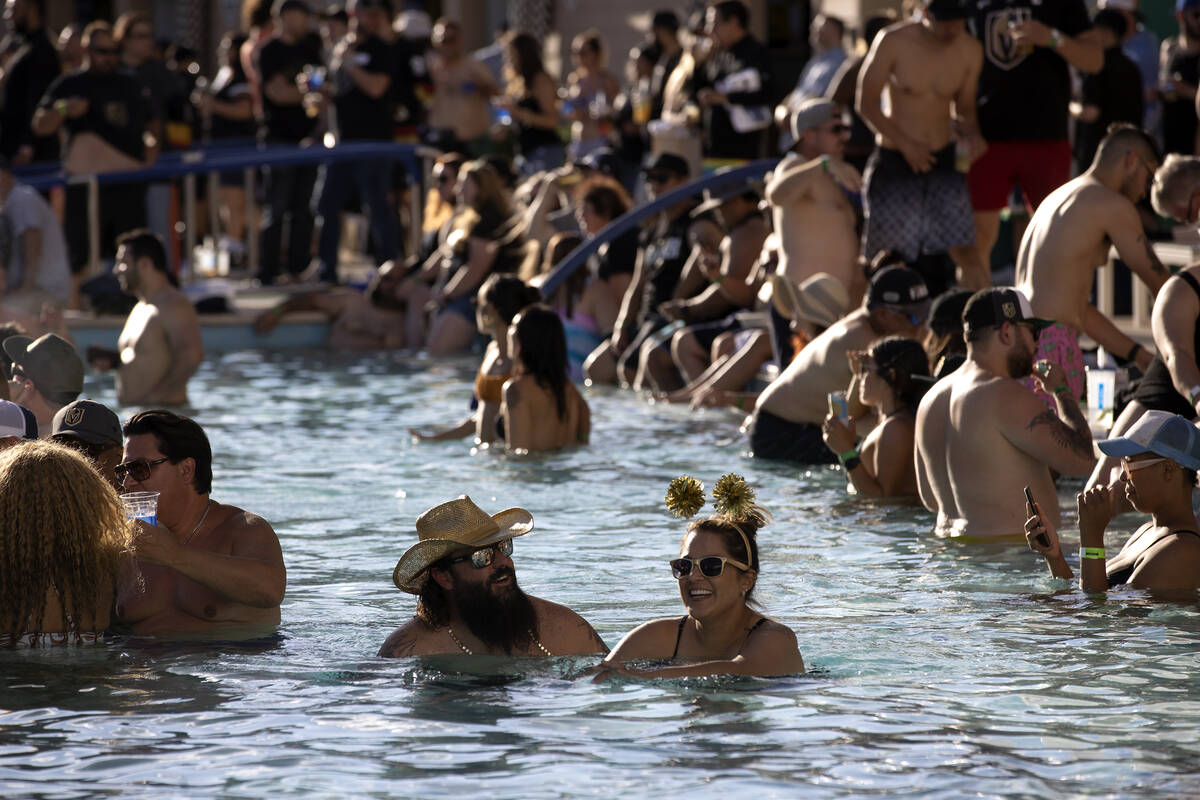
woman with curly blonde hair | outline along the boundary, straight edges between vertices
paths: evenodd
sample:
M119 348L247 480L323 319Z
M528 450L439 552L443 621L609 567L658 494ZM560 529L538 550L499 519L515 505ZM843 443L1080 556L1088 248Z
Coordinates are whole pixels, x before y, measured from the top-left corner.
M66 447L47 441L35 441L16 446L0 454L0 609L0 646L39 646L95 642L109 624L120 554L127 546L130 528L118 495L84 457Z

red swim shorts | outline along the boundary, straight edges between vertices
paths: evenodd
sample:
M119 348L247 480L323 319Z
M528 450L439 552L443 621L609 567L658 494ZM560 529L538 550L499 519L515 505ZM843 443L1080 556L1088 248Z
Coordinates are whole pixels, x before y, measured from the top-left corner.
M975 211L996 211L1006 206L1014 184L1020 184L1031 213L1049 193L1070 179L1071 156L1070 143L1066 140L1015 140L1009 141L989 142L987 151L972 166L968 174L968 184L972 206Z

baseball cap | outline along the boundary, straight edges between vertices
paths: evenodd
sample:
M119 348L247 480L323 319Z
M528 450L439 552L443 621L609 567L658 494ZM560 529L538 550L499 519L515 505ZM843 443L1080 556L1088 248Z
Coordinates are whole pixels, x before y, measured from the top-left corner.
M1030 324L1036 332L1050 326L1054 322L1035 317L1029 302L1025 295L1019 290L1013 287L993 287L976 292L967 302L963 312L964 330L968 333L1008 322L1019 323L1024 322Z
M51 434L52 438L74 438L90 444L100 445L109 444L119 447L124 443L120 420L114 412L102 404L89 399L79 399L65 406L58 411L53 419Z
M50 332L35 340L25 336L11 336L3 341L3 350L34 384L42 395L61 394L77 395L82 391L84 370L82 361L73 345L57 335Z
M895 265L883 268L871 276L868 289L868 307L888 305L897 306L929 305L929 293L925 282L921 275L908 267Z
M306 14L311 14L311 8L305 0L277 0L273 8L274 15L281 15L286 12L293 11L300 11Z
M831 101L823 98L809 98L798 104L791 115L790 122L791 133L794 140L799 141L804 132L823 124L833 117L837 112L837 105Z
M30 410L22 406L7 400L0 400L0 438L14 437L26 440L36 440L38 436L38 430L36 418Z
M672 153L661 152L651 156L645 163L642 169L643 173L660 172L669 172L684 178L690 177L690 166L684 158Z
M1108 456L1125 457L1149 452L1171 459L1187 469L1200 471L1200 431L1191 423L1181 416L1163 411L1148 411L1122 436L1097 442L1099 449Z
M760 195L761 183L754 180L732 181L728 180L714 189L704 189L703 194L703 201L691 211L691 216L696 217L717 209L726 202L737 197L744 196L748 199L753 198L753 202L757 205L761 199ZM731 168L720 168L715 174L731 171Z
M651 25L651 29L660 28L669 30L673 32L678 30L680 24L677 14L671 10L659 10L654 13Z
M934 19L947 21L967 18L970 14L963 0L925 0L925 8L928 14Z
M586 169L600 172L614 178L619 178L621 170L620 162L614 150L608 147L600 147L576 162L576 166L581 169Z
M1176 5L1176 12L1179 13L1195 9L1200 8L1200 0L1177 0Z

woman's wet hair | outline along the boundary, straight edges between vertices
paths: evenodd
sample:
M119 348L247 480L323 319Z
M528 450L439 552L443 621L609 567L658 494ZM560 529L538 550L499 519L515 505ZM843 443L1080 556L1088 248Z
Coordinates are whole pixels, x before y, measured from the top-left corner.
M932 384L927 353L919 341L904 337L890 336L876 341L869 349L869 356L875 363L875 370L894 391L897 407L915 410L921 399Z
M687 533L704 532L718 536L731 557L749 565L756 574L755 583L760 569L759 557L756 534L768 521L762 514L752 513L735 522L723 515L719 515L692 521L687 528ZM752 605L758 605L753 596L755 586L752 586L745 596L745 603Z
M3 533L0 537L0 597L4 610L0 633L8 634L12 646L23 634L61 625L62 630L73 634L94 630L94 600L115 595L119 553L128 546L131 530L116 492L84 456L58 443L45 440L21 443L0 454L0 515ZM60 620L46 620L47 595L52 590L58 597L62 615Z
M211 493L212 475L212 453L209 441L201 426L189 418L161 408L141 412L132 417L122 428L126 440L133 435L149 434L154 436L159 450L174 465L187 458L192 458L195 465L193 472L193 488L198 494L205 495Z
M564 327L557 313L542 305L534 305L520 312L514 320L516 340L519 348L519 356L523 369L523 374L533 377L536 382L555 396L557 413L560 420L566 417L566 395L568 360Z
M496 310L496 314L507 326L521 310L542 300L539 289L527 285L517 277L496 273L487 278L480 289L484 301Z

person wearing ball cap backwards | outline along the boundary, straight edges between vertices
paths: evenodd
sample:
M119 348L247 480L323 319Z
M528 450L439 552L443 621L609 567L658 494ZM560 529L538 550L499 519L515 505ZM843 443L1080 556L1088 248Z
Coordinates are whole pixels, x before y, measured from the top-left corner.
M418 596L415 616L387 637L377 655L383 658L438 654L489 655L544 657L609 652L606 646L588 622L567 607L525 594L518 586L512 557L514 539L533 531L533 516L523 508L510 508L491 516L464 495L427 510L416 519L418 541L401 556L393 572L393 581L400 590Z
M1124 474L1110 485L1098 485L1078 494L1080 549L1080 587L1087 592L1105 592L1108 588L1124 585L1160 591L1186 590L1190 596L1200 585L1200 533L1191 500L1200 467L1200 431L1183 417L1163 411L1148 411L1121 437L1097 442L1102 453L1121 458ZM1054 524L1048 520L1040 503L1031 512L1024 528L1030 548L1044 557L1053 577L1073 578ZM1140 512L1152 514L1152 518L1127 539L1120 552L1110 557L1104 545L1105 532L1121 493ZM1046 502L1055 502L1052 494Z
M1022 493L1026 485L1044 505L1043 514L1053 525L1058 523L1059 513L1052 471L1077 478L1088 475L1094 462L1090 429L1061 367L1042 361L1035 372L1036 335L1049 322L1035 317L1025 295L1010 286L976 291L962 311L968 356L962 366L933 386L920 402L916 418L916 465L919 494L926 508L937 513L935 534L990 542L1023 536ZM1056 401L1056 411L1050 411L1019 381L1032 373Z

